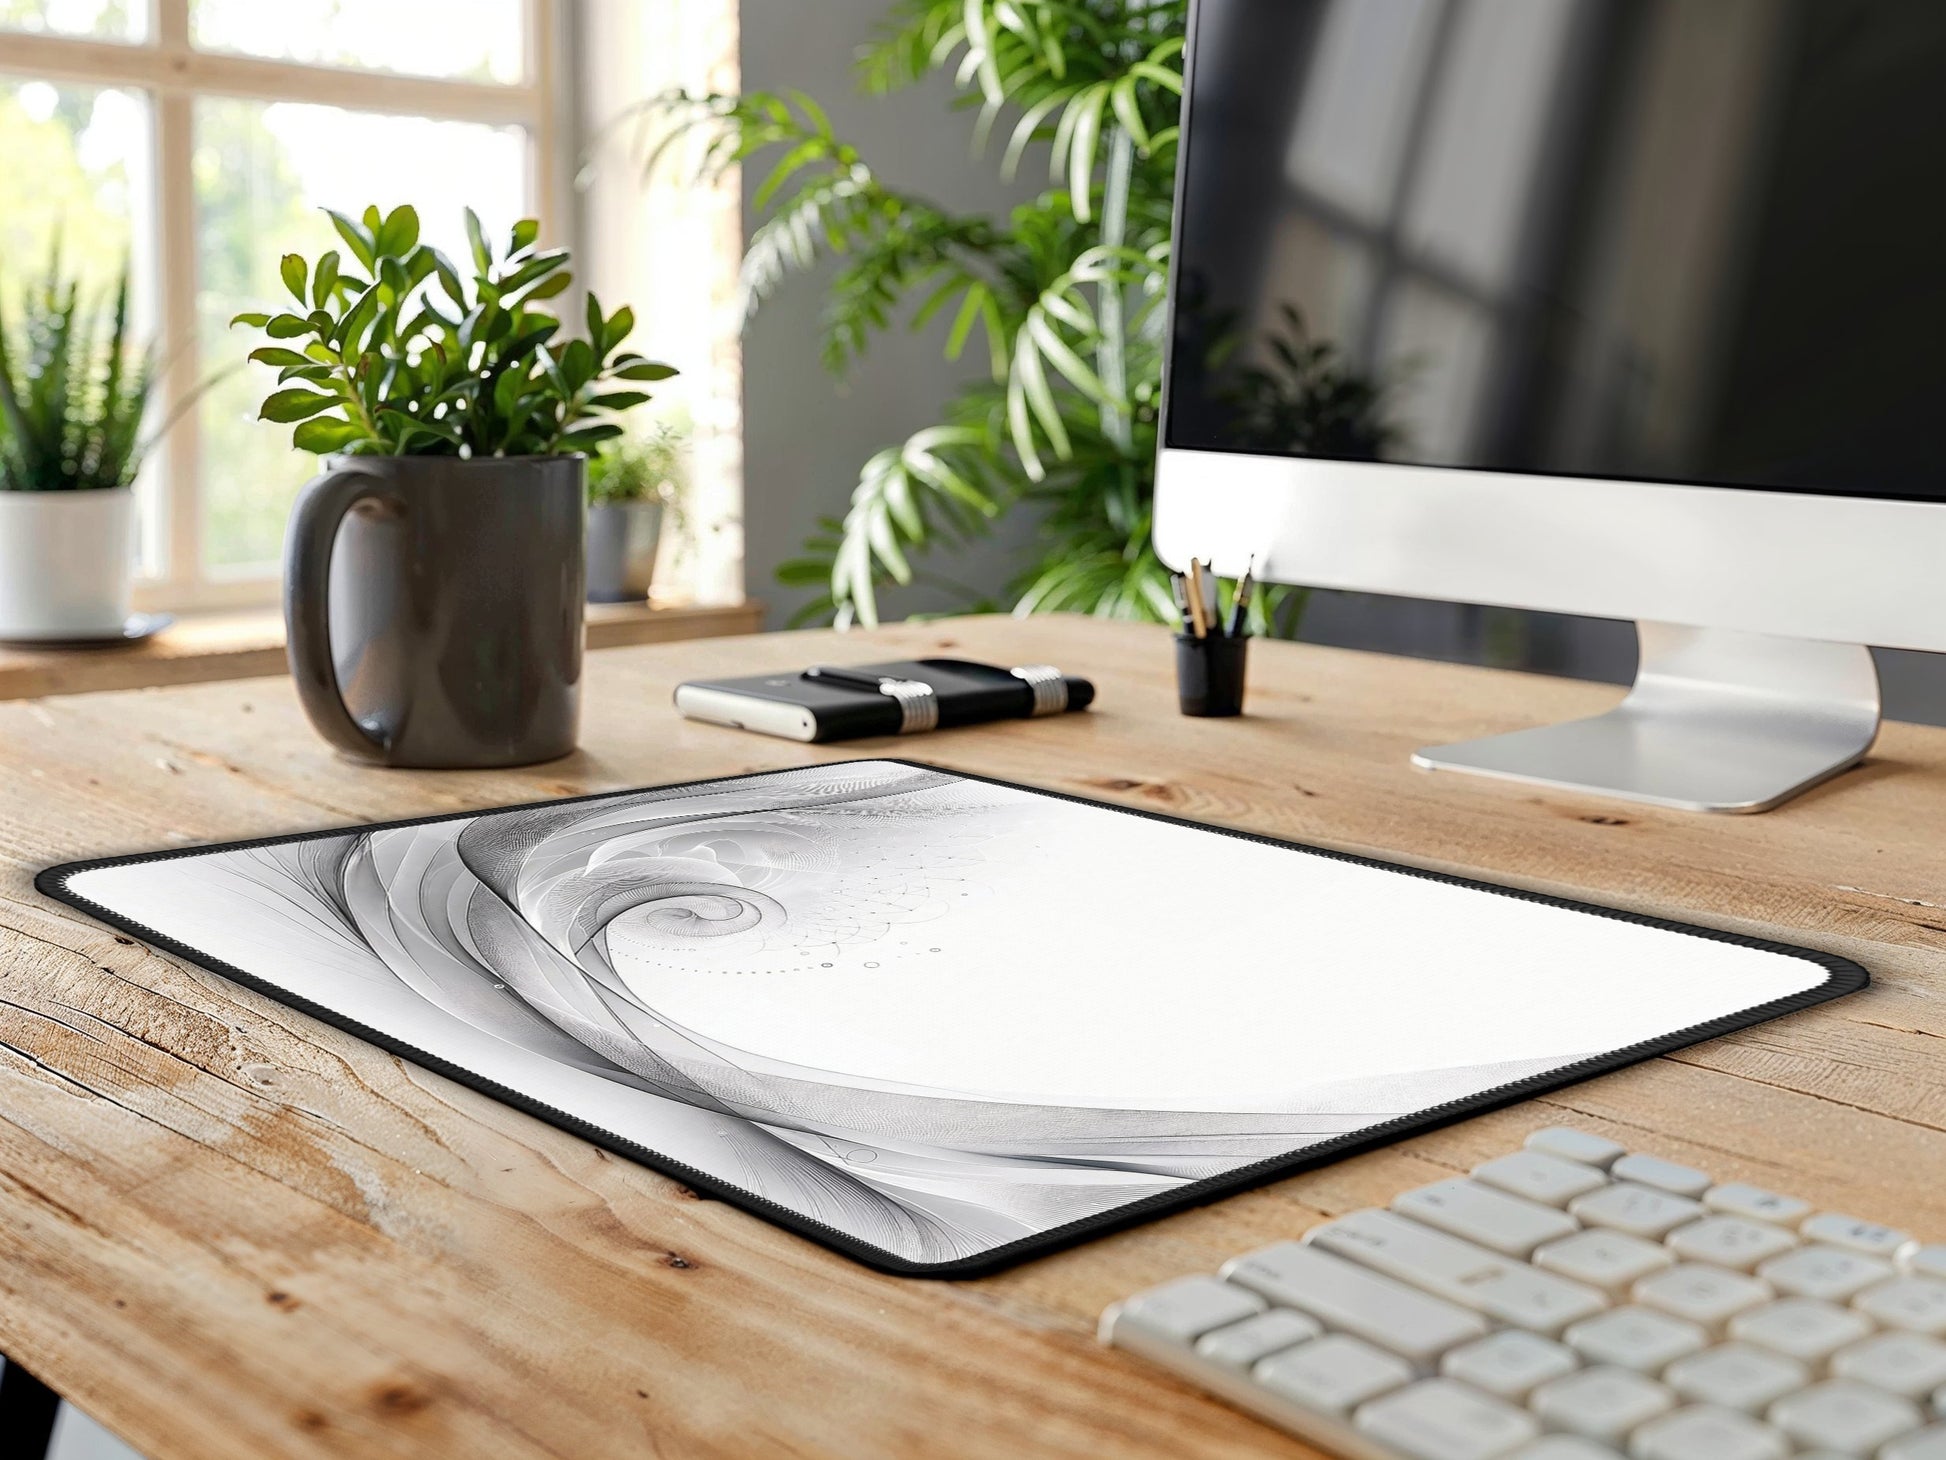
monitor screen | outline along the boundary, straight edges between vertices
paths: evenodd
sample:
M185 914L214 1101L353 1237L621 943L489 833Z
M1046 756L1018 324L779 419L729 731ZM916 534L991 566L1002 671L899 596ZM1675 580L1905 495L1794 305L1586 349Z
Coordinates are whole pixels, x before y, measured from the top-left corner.
M1177 239L1166 445L1177 448L1920 499L1946 499L1946 0L1196 0Z

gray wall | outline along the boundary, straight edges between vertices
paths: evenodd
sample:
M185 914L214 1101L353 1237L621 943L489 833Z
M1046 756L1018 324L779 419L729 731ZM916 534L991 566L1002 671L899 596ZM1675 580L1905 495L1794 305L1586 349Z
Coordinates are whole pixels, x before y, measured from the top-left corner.
M842 516L861 466L871 455L934 421L956 384L978 373L986 356L976 345L958 365L942 360L945 321L936 320L920 335L900 327L884 335L842 383L826 374L819 359L820 317L830 265L788 281L749 325L744 346L745 464L745 572L748 592L769 602L771 625L781 624L808 595L776 584L775 567L795 555L822 515ZM955 210L1003 213L1046 177L1026 166L1014 187L1000 183L995 159L971 156L970 113L950 110L954 89L941 77L891 97L860 97L852 74L856 53L891 9L890 0L743 0L742 74L745 90L801 89L825 107L838 134L856 144L880 178ZM995 538L960 554L934 554L917 567L999 596L1020 565L1032 528L1022 513L1004 520ZM889 616L958 606L965 596L938 587L915 585L884 600ZM768 169L757 165L745 173L746 230L760 219L749 202Z

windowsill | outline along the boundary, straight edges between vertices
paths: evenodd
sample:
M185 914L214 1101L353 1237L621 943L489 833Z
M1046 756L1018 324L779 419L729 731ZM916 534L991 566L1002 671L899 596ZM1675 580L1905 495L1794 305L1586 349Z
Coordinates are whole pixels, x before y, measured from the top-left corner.
M151 639L132 645L77 649L44 649L0 646L0 700L255 677L286 672L284 622L276 609L186 615ZM755 600L731 605L703 606L680 604L589 604L587 610L587 646L596 649L641 643L753 633L761 630L765 606Z

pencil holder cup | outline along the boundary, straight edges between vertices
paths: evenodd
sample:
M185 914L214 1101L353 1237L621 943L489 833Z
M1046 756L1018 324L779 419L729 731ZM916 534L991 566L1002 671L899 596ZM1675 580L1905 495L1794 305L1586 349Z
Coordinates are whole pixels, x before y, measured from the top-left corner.
M1233 717L1242 713L1248 637L1212 636L1200 638L1190 634L1175 635L1180 712L1187 717Z

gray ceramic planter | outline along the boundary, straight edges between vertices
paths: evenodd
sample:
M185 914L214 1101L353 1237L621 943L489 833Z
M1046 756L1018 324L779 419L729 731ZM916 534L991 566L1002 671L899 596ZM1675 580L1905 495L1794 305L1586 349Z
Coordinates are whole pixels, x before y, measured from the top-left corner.
M659 502L633 501L592 505L588 508L586 537L587 595L589 602L604 603L640 601L649 596L665 511Z
M477 768L519 765L564 756L576 746L583 634L585 457L577 456L476 459L431 457L332 457L297 499L286 542L285 599L290 664L305 712L324 739L351 756L391 766Z

